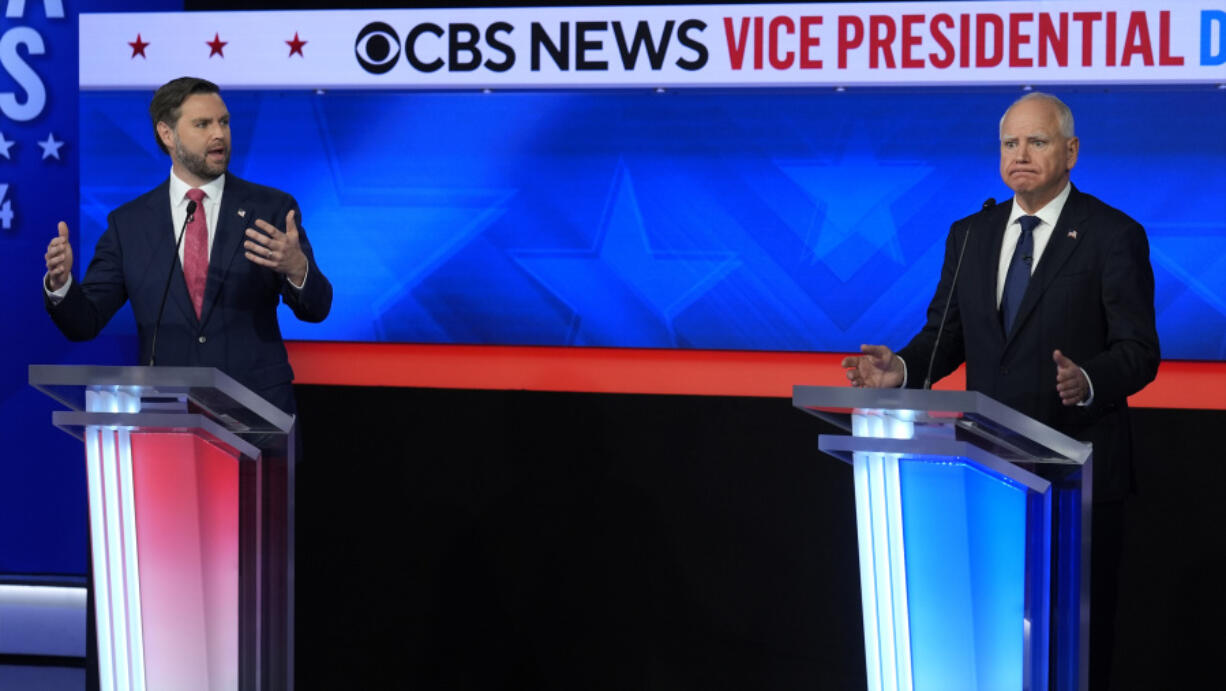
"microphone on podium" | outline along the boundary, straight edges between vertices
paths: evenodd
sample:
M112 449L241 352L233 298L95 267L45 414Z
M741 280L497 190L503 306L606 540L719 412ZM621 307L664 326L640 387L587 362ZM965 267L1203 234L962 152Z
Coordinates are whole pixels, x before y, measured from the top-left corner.
M155 366L157 338L173 274L174 263L178 258L178 254L187 225L192 222L197 206L197 201L189 200L186 209L186 214L183 226L178 235L172 257L153 332L148 366Z
M968 220L966 232L960 250L953 277L950 283L936 337L934 341L923 385L923 390L929 390L931 386L932 369L939 344L948 315L953 294L956 289L957 281L969 237L975 218L983 212L995 206L996 200L990 197L983 202L980 212L972 215Z

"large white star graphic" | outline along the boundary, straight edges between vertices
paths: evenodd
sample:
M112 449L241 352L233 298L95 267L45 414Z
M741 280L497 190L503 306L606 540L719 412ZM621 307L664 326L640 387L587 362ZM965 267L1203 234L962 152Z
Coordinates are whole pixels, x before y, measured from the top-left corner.
M16 142L15 141L7 140L2 132L0 132L0 156L3 156L6 160L11 160L11 156L10 151L12 147Z
M64 145L64 141L55 139L54 134L49 132L47 139L44 141L39 141L38 144L43 150L42 160L53 157L57 160L60 160L59 149Z

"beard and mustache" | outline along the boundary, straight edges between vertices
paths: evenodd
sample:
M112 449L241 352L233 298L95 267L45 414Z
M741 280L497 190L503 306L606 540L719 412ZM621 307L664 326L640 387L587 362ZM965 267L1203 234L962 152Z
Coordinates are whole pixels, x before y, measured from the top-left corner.
M208 150L201 154L188 151L176 133L174 139L175 147L174 152L175 158L183 167L194 175L205 180L215 179L226 172L230 158L230 151L228 147L223 148L224 156L221 164L213 164L207 159Z

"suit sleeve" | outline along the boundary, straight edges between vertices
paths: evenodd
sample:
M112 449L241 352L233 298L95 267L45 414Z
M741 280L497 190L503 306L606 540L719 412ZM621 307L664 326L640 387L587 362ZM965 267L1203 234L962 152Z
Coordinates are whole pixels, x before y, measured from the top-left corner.
M917 335L897 353L907 364L908 374L906 388L922 388L928 369L929 359L933 357L932 380L937 381L953 372L962 364L965 358L965 349L958 298L954 283L954 274L965 234L956 232L959 224L955 223L951 228L946 241L945 256L940 278L936 291L927 309L925 325ZM947 299L952 290L953 294L943 332L937 345L937 334ZM933 348L937 349L934 359Z
M301 212L293 197L288 197L276 217L283 220L290 210L294 211L299 230L299 239L300 245L309 263L308 275L302 290L298 290L291 286L286 278L282 277L281 298L291 309L299 320L310 322L321 322L329 315L334 289L317 262L303 225Z
M1107 248L1102 275L1102 307L1106 322L1106 349L1079 364L1094 383L1095 397L1092 407L1114 404L1137 392L1155 378L1161 357L1156 325L1154 302L1154 279L1149 257L1149 248L1144 228L1130 219Z
M99 240L88 268L81 281L73 281L64 299L55 304L44 294L44 304L53 321L63 334L71 341L85 341L95 337L127 299L122 250L114 214L108 215L108 227Z

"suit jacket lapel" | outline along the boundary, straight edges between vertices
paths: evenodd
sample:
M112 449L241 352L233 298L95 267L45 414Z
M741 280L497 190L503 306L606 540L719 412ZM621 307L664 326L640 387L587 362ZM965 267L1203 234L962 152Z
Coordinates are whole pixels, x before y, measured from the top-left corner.
M1087 214L1079 192L1074 186L1058 219L1021 302L1010 338L1019 332L1025 323L1029 315L1037 305L1042 295L1066 263L1088 229L1079 227ZM1070 232L1076 230L1075 234Z
M242 248L248 221L238 216L238 210L244 208L245 196L245 188L237 178L231 174L227 176L210 256L208 276L202 310L202 323L206 322L234 261Z
M979 246L979 252L975 265L979 267L980 275L974 288L975 294L981 296L983 309L988 315L999 315L996 299L1000 255L1007 221L1011 210L1011 200L997 205L988 215L983 226L983 241ZM1004 339L1003 328L998 328L993 332L997 338Z

